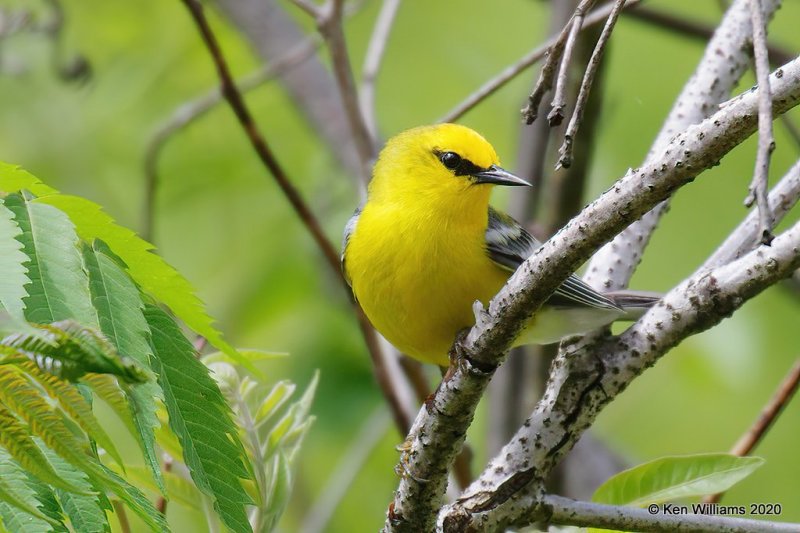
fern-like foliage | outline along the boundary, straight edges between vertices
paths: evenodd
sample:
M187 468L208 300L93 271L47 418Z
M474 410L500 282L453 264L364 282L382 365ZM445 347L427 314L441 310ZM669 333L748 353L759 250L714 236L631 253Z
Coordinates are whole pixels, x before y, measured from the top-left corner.
M240 432L257 483L254 497L256 504L249 514L254 531L269 531L274 528L287 503L292 484L292 468L303 439L315 419L309 412L318 381L317 373L299 400L286 407L296 387L289 382L283 381L273 385L262 383L250 376L244 376L220 353L207 356L204 360L212 370L219 385L233 409L237 419Z
M317 378L298 402L285 407L294 386L285 382L267 388L246 373L256 370L254 352L241 353L230 346L215 328L187 280L154 253L152 246L116 223L95 204L84 199L61 194L22 169L0 162L0 331L6 332L0 343L0 531L110 531L109 517L127 508L151 531L170 531L164 515L153 503L162 497L197 510L210 500L222 525L233 532L266 531L274 527L284 507L291 482L291 465L311 420L308 411ZM109 434L94 414L93 401L98 397L117 414L139 446L144 465L117 452L118 436ZM201 360L168 309L221 350L213 369L227 376L221 381ZM182 459L187 468L164 472L160 452L171 454L170 461ZM188 470L191 479L179 475Z

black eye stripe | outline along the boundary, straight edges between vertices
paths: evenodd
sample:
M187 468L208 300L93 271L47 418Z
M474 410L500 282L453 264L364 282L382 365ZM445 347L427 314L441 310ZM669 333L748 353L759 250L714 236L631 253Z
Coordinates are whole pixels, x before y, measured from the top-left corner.
M456 152L434 150L434 153L443 165L450 170L453 171L456 176L463 176L472 175L486 170L476 165L467 159L460 156Z

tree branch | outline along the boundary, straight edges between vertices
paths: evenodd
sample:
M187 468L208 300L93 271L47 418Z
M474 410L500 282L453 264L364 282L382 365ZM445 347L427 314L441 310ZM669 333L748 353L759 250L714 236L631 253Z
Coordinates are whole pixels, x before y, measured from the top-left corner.
M256 126L255 122L233 80L218 43L207 21L201 4L196 0L181 0L187 8L196 24L215 64L221 83L221 90L243 128L259 158L275 180L311 234L330 266L350 295L349 289L340 267L339 254L325 235L320 224L298 191L293 185ZM387 356L380 347L376 333L356 301L351 298L351 302L373 363L376 378L389 404L399 431L405 433L410 424L392 374L387 371Z
M800 383L800 359L798 359L785 377L772 397L751 426L734 445L730 453L737 456L745 456L751 453L777 419L785 406L790 402ZM705 503L714 503L720 500L724 493L718 493L704 498Z
M649 152L645 164L658 155L677 133L705 119L713 113L719 104L729 96L731 90L748 67L750 60L748 53L752 31L749 8L749 0L736 0L727 12L706 48L704 54L693 75L684 87ZM606 290L617 290L625 288L639 263L651 235L667 208L666 202L643 216L595 254L590 262L584 279L592 286ZM765 17L769 17L781 3L777 0L764 0Z
M554 47L562 36L559 34L529 52L513 64L509 66L492 78L437 120L438 123L455 122L465 114L514 79L521 73L547 55L550 48ZM588 28L598 24L607 18L613 7L609 4L597 8L585 18L582 29ZM639 4L642 0L629 0L625 7L629 8Z
M371 165L373 160L377 154L377 141L371 134L361 110L343 30L342 19L344 11L344 0L327 0L323 6L318 6L305 0L291 0L297 5L313 17L320 33L326 42L331 58L334 76L348 121L350 132L355 144L360 163L359 174L365 184L369 181Z
M756 127L756 100L753 93L747 93L710 118L675 137L659 156L643 167L631 171L598 199L588 206L522 264L485 310L476 302L476 325L465 335L460 335L451 352L454 362L434 395L420 412L409 435L407 452L402 459L410 473L401 480L385 526L388 531L430 530L433 526L435 514L442 502L447 470L460 446L477 404L492 374L526 321L570 274L600 245L703 171L718 163L721 157L753 133ZM772 78L774 113L781 114L800 102L800 58L779 69Z
M704 533L723 532L727 533L782 532L796 532L800 524L781 523L735 517L717 516L710 514L682 514L674 515L662 512L653 513L648 510L638 508L608 505L578 501L554 495L547 495L543 500L549 514L549 522L553 524L586 527L599 527L623 531L693 533ZM658 510L664 508L657 505Z
M536 83L528 99L528 104L521 111L524 122L529 125L533 123L538 116L539 107L544 96L553 86L554 79L558 74L557 91L553 101L553 111L556 111L559 99L563 101L563 97L559 98L559 86L563 87L566 82L566 72L575 38L583 23L584 14L593 5L596 0L581 0L569 22L564 27L552 44L546 51L546 59Z
M158 161L164 148L173 135L204 115L222 101L224 97L219 87L215 87L204 95L179 106L168 119L161 124L151 138L145 150L145 197L143 213L142 238L152 242L155 217L154 211L159 182ZM319 47L320 38L310 37L297 44L283 56L268 64L263 65L236 83L238 90L242 93L248 92L301 64L315 54Z
M488 528L519 526L531 523L531 519L546 519L546 510L542 505L541 483L549 471L572 446L605 406L627 387L629 383L685 338L714 326L731 314L749 299L787 276L800 265L800 221L775 239L771 247L760 247L732 263L710 270L701 271L678 285L623 334L605 339L591 351L575 342L576 350L560 354L554 363L548 388L535 411L500 454L491 461L482 475L455 504L441 512L441 521L458 520L460 525L468 524Z
M400 4L400 0L384 0L370 39L362 69L361 96L361 109L364 121L373 140L378 138L378 129L375 102L375 83L382 61L391 30Z
M592 8L596 0L581 0L574 13L569 25L569 33L562 53L556 81L555 93L551 105L551 111L548 115L548 122L551 127L560 125L564 117L564 110L566 106L566 100L567 82L569 75L569 67L576 41L582 27L586 12ZM523 110L524 115L527 121L528 116Z
M315 56L280 76L280 82L300 112L305 117L311 128L329 148L330 153L356 179L359 175L361 164L353 139L348 135L341 134L349 127L334 78L319 58ZM270 63L283 56L308 37L277 0L216 0L215 4L249 41L264 63ZM357 179L354 181L363 188L363 181ZM358 10L358 4L354 4L353 10Z
M564 136L563 144L559 151L560 156L556 167L556 171L561 167L569 168L572 163L573 142L579 129L593 83L609 38L621 11L624 7L626 0L615 0L610 14L594 49L584 74L571 118Z
M771 93L769 81L769 63L767 47L766 24L760 0L749 0L751 18L753 30L753 46L759 97L759 132L758 147L755 168L748 196L745 201L745 205L749 207L756 201L759 217L759 238L762 243L769 244L772 239L771 230L773 226L767 194L770 158L775 146L772 124L772 110Z

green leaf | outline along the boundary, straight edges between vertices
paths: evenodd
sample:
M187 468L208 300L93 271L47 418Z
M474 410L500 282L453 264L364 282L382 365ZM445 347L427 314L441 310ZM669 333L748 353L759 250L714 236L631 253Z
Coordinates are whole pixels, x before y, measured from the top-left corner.
M592 498L593 502L621 505L641 506L652 503L659 503L678 499L717 493L725 491L749 475L765 462L761 457L740 457L727 454L699 454L695 455L664 457L643 464L622 472L610 478L597 489Z
M24 190L30 191L37 196L45 196L51 194L57 193L58 191L44 184L40 180L17 165L13 165L0 161L0 192L12 193Z
M150 368L151 349L148 341L149 329L143 314L143 305L138 288L120 267L115 258L106 253L101 243L96 241L93 247L84 244L83 251L84 259L89 275L91 297L97 314L101 329L110 342L114 344L119 354L135 360L145 368ZM156 400L163 395L156 383L148 382L128 388L129 406L136 431L136 437L145 460L161 493L165 492L160 466L155 449L155 440L154 429L160 425L156 414Z
M143 289L168 306L176 316L197 333L203 336L212 344L249 369L254 370L252 364L225 341L219 331L213 327L212 319L206 312L202 303L194 293L194 289L186 279L160 257L153 252L153 246L139 237L132 231L119 225L96 204L83 198L60 194L47 196L36 200L58 208L68 214L83 239L89 242L99 239L107 243L122 260L127 264L130 275Z
M283 453L279 452L271 460L272 466L266 470L269 476L265 489L266 496L262 519L262 531L272 531L276 526L288 503L292 485L292 473L290 460Z
M153 305L146 305L145 315L152 334L153 366L158 375L169 417L169 424L182 444L184 460L198 488L214 500L214 507L223 522L234 532L250 532L250 527L245 509L252 502L242 486L241 479L249 479L248 472L244 465L245 454L227 404L215 381L209 376L209 371L196 357L195 350L172 319L163 311Z
M0 402L0 447L4 448L27 472L54 486L78 492L82 489L68 483L59 477L40 449L29 434L28 430L4 404Z
M32 282L27 276L28 270L25 266L29 259L23 252L23 245L16 239L22 235L22 231L14 220L13 212L6 208L3 199L0 199L0 273L0 304L17 323L25 322L24 308L25 308L23 300L29 295L24 287Z
M52 492L46 485L31 478L11 457L6 451L0 448L0 483L2 487L0 491L0 518L7 529L16 533L39 533L49 531L67 531L63 525L60 510Z
M52 206L25 201L21 195L13 194L5 198L5 206L12 211L22 234L18 237L29 260L27 267L31 283L28 288L28 296L24 299L26 320L34 323L45 324L64 319L74 319L85 325L96 325L96 320L89 297L88 278L84 270L77 246L79 241L73 225L65 214Z
M39 436L46 445L64 459L87 475L95 488L101 491L111 491L127 504L131 510L137 513L153 531L167 531L168 527L163 515L159 513L140 491L106 469L89 451L88 442L79 439L65 423L60 412L39 396L38 392L22 374L20 370L8 365L0 365L0 399L26 421L35 435Z
M72 320L67 320L46 324L36 324L37 334L33 335L18 333L10 335L3 339L0 348L8 347L24 351L43 371L73 381L90 372L112 374L131 382L143 383L152 378L151 373L137 364L133 359L119 357L114 346L99 333Z
M83 533L103 533L111 530L105 511L111 507L106 497L96 492L87 475L45 447L44 452L60 476L71 484L82 488L83 494L76 494L61 490L56 490L57 497L62 502L62 508L69 519L74 530Z
M99 471L92 470L93 481L97 485L98 478L102 480L102 484L107 487L113 492L149 526L154 532L161 533L169 533L170 529L163 514L158 511L144 493L111 470L104 465L100 464Z
M319 373L317 370L300 400L293 404L288 411L275 425L264 444L262 452L266 458L282 447L286 448L287 459L291 460L303 437L314 419L307 419L319 379Z

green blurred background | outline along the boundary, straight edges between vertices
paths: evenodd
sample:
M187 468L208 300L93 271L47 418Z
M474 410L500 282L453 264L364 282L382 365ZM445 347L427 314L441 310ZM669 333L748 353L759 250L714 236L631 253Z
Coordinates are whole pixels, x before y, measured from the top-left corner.
M346 296L290 207L258 161L228 107L220 106L170 140L159 163L161 177L154 240L163 256L191 280L234 345L291 352L289 358L272 366L274 380L288 378L303 386L318 367L322 379L313 411L318 417L302 452L293 498L280 527L297 531L330 477L353 448L366 420L385 430L327 525L329 531L377 530L398 479L393 470L401 437L388 423L387 413L374 415L383 402ZM22 165L54 187L98 202L125 226L142 228L145 146L155 130L181 104L205 92L217 82L212 64L179 0L86 0L64 3L66 20L61 51L86 55L94 74L84 85L61 81L53 70L52 44L39 35L21 35L5 40L0 53L0 159ZM718 327L685 342L644 375L603 412L595 428L608 445L634 463L665 455L728 450L754 419L800 351L798 298L787 289L775 286ZM443 0L438 2L406 2L401 6L377 87L380 131L384 138L408 127L435 121L479 85L543 40L549 21L547 4L528 0L497 2ZM603 113L594 146L587 201L642 161L669 108L702 53L703 44L622 16L609 49ZM677 195L632 283L635 288L665 291L692 272L747 212L741 205L752 173L755 144L751 139ZM248 94L247 99L273 149L336 243L358 199L354 181L339 165L274 82ZM784 520L800 521L800 464L797 459L800 405L790 405L757 451L768 463L725 497L723 504L782 503ZM516 157L520 109L536 70L526 72L460 121L484 133L509 168ZM211 18L236 75L253 70L259 62L235 28L219 15ZM371 0L346 23L353 65L360 66L380 3ZM800 2L787 2L770 27L770 38L797 54ZM652 1L647 4L714 24L720 17L718 1ZM798 158L798 147L778 123L771 175L776 180ZM476 469L487 460L479 430L472 431ZM45 9L34 2L0 0L1 7ZM197 517L186 516L186 531L195 530ZM302 13L288 7L298 22L310 26ZM739 90L754 83L748 74ZM483 407L476 424L483 428Z

